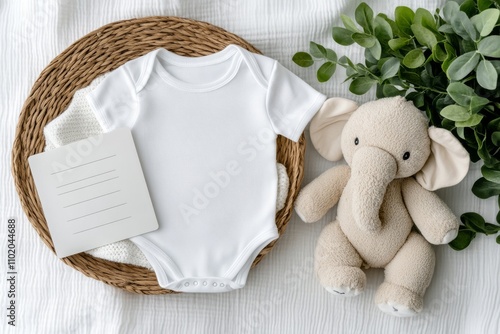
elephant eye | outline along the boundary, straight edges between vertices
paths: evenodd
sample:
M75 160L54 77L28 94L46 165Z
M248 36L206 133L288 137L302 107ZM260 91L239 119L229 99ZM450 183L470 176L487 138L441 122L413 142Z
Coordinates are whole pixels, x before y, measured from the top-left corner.
M356 137L354 141L354 144L357 145L359 144L359 139Z
M408 160L410 157L410 152L405 152L403 156L403 160Z

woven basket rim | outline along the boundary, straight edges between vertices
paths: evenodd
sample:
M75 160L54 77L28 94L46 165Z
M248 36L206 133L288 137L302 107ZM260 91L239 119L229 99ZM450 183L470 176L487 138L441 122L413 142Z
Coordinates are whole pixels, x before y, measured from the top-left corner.
M89 33L76 41L53 59L41 73L32 88L22 108L19 118L12 150L12 172L16 189L23 209L31 224L45 244L55 253L53 245L33 181L27 160L30 155L42 152L45 145L43 129L46 124L65 110L75 91L88 85L94 78L159 47L163 47L178 54L188 56L201 56L219 51L229 44L237 44L254 53L261 52L241 38L221 28L208 23L185 18L169 16L152 16L143 18L129 19L110 23ZM154 273L148 269L128 264L113 262L93 257L85 252L61 259L66 264L88 276L130 292L145 294L158 294L175 293L159 286ZM299 191L303 176L305 142L303 133L297 144L279 135L277 141L277 160L286 166L290 182L290 187L285 207L276 214L276 223L280 237L284 232L293 212L293 203ZM253 267L272 249L276 240L265 247L254 261Z

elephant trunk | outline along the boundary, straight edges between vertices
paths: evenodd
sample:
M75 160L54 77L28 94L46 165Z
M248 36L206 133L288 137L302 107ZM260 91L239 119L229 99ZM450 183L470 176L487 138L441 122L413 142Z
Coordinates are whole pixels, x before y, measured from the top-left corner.
M356 150L351 164L352 172L351 179L353 183L352 192L353 199L352 204L354 220L363 231L374 232L380 230L382 224L379 216L381 206L383 202L387 187L394 178L397 172L397 164L392 155L381 149L374 147L363 147Z

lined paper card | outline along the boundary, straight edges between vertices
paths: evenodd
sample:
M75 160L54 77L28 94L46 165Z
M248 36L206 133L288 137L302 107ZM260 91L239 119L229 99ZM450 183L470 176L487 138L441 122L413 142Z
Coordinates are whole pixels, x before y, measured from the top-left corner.
M108 133L78 141L50 151L30 156L28 160L56 252L57 256L61 258L158 229L158 224L130 130L125 128L121 128Z

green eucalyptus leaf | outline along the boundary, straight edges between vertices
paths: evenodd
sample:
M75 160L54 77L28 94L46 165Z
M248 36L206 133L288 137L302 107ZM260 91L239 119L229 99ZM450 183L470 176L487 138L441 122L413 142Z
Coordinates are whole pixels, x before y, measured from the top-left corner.
M347 29L342 28L338 27L333 27L332 30L332 37L335 42L341 45L347 46L353 44L354 42L353 37L352 39L353 32Z
M465 13L468 17L471 17L477 13L477 11L476 4L477 0L464 0L460 5L460 10Z
M447 53L447 57L443 62L441 66L441 69L446 73L449 67L456 57L455 49L448 43L445 42L444 44L446 53Z
M465 128L461 127L458 127L456 128L457 134L460 138L465 140Z
M494 90L497 85L498 74L495 68L491 62L487 60L481 60L476 69L476 78L480 86L486 89L490 90Z
M496 225L488 223L485 223L485 225L483 228L483 233L487 235L490 235L498 233L500 230L500 225Z
M350 30L352 32L362 32L358 28L354 22L350 17L343 14L341 14L341 19L346 29Z
M374 46L377 40L374 36L364 33L353 33L352 35L352 39L358 44L365 48L370 48Z
M447 91L450 97L459 105L464 107L468 107L471 103L471 98L477 95L472 88L466 85L461 82L453 82L447 87Z
M381 80L383 81L394 76L398 73L400 66L400 60L396 58L392 57L394 58L390 58L382 65L381 70Z
M379 13L378 16L379 16L386 20L389 25L390 25L393 35L401 35L401 34L397 25L395 21L387 17L387 15L383 13Z
M450 44L447 42L442 43L444 44L445 50L448 56L448 58L452 58L456 57L456 51L454 47Z
M326 59L332 62L337 62L337 54L331 49L326 49Z
M365 76L370 76L371 72L369 68L364 65L360 63L358 63L357 66L359 74Z
M498 74L499 72L500 74L500 60L493 60L489 61L491 62Z
M389 40L388 43L389 46L392 50L397 51L408 44L411 40L411 39L403 37L399 37L399 38Z
M471 72L472 72L478 63L480 59L480 55L475 51L471 51L464 54L454 60L449 66L447 70L447 76L452 80L461 80Z
M389 79L389 83L396 86L404 88L408 85L402 81L399 76L395 76Z
M390 59L394 57L384 57L386 58L382 58L379 60L378 61L376 65L377 65L377 70L379 70L380 71L382 67L385 63L386 62ZM377 71L373 71L374 74Z
M379 99L386 97L384 94L382 86L380 83L377 83L376 86L376 91L375 96L378 100Z
M474 136L476 140L477 144L477 154L483 161L485 165L490 165L491 163L491 156L485 144L486 138L486 136L479 131L474 131Z
M444 18L446 21L446 22L450 23L454 16L458 13L460 9L458 3L457 3L453 1L447 1L443 8L443 11L442 11Z
M439 32L449 34L453 34L455 33L451 25L449 24L442 24L438 29Z
M476 234L475 232L468 230L459 230L457 237L452 241L449 244L450 247L455 250L458 251L462 250L468 247L474 238L475 238Z
M500 118L496 118L488 123L487 128L488 132L494 132L499 131L500 133Z
M373 57L378 60L381 56L382 50L380 42L377 40L376 40L374 45L370 48L369 49L370 52Z
M429 87L433 85L433 78L431 74L430 75L427 68L425 68L421 71L420 75L421 79L425 86Z
M500 57L500 36L496 35L492 36L489 36L481 40L478 44L478 51L484 56L486 56L498 58Z
M463 121L456 121L455 124L458 127L472 127L477 125L480 123L484 116L477 114L472 114L467 120Z
M415 106L415 107L420 108L425 105L425 101L423 92L411 92L406 95L406 99L412 101Z
M395 10L395 21L397 26L402 34L406 36L411 36L412 34L411 25L412 25L415 14L411 9L405 6L398 6Z
M485 199L490 197L495 196L500 194L500 184L486 180L484 177L480 177L474 184L472 188L472 192L478 197L482 199Z
M473 231L483 233L486 222L484 218L480 215L476 213L472 212L469 212L462 214L460 218L461 222L468 228Z
M348 65L350 64L348 63L352 63L348 58L349 57L344 56L342 56L339 58L337 63L340 65L347 67L347 66L352 67ZM347 61L349 60L349 62Z
M452 131L457 128L454 122L448 119L444 118L443 118L441 122L441 127L446 129L450 131Z
M402 71L401 76L407 79L405 79L407 83L407 84L412 85L422 86L424 84L422 78L420 74L413 72L410 70L405 70L405 68L400 68L401 73Z
M446 87L449 83L449 81L445 73L438 71L440 72L437 72L433 80L433 87ZM426 65L428 64L432 66L432 65L430 62L432 61L432 57L429 57L429 58Z
M345 56L343 56L338 59L338 63L345 66L349 66L350 68L357 69L356 65L347 57Z
M456 122L460 121L464 121L468 120L471 116L467 109L462 106L461 106L454 104L455 105L451 105L447 106L441 110L440 115L448 119Z
M493 3L492 1L488 0L478 0L477 3L479 11L483 11L489 8Z
M496 131L491 134L491 138L492 142L495 146L500 146L500 131Z
M420 48L412 50L406 54L402 61L403 65L409 68L417 68L421 66L425 61L425 57L422 50Z
M369 91L373 86L376 82L375 80L368 78L364 77L360 77L353 80L352 81L349 87L349 90L354 94L358 95L362 95Z
M471 21L465 13L459 10L453 17L450 23L454 31L461 37L466 40L471 40L476 41L478 38L478 33L475 28Z
M446 73L448 72L449 67L456 58L457 57L448 57L441 65L441 69Z
M378 63L378 59L375 58L370 51L370 49L365 49L364 55L366 60L366 63L372 64L376 64Z
M489 181L491 182L498 183L500 184L500 170L497 170L489 168L483 165L481 168L481 172L484 178Z
M482 108L490 103L490 102L491 101L486 98L479 96L472 96L470 100L470 109L472 113L476 113L482 109Z
M484 134L478 131L474 131L474 137L476 141L477 145L477 148L480 149L484 146L484 142L486 137L485 138Z
M423 26L419 24L412 24L411 27L412 32L414 33L415 37L420 44L429 47L431 50L437 43L437 39L433 32Z
M389 84L386 84L382 86L382 87L383 96L385 97L404 96L406 90L400 90L393 85Z
M373 31L373 11L366 3L362 2L355 10L355 19L358 24L362 27L365 33L372 33Z
M469 213L465 213L460 217L462 222L468 229L478 233L482 233L488 235L495 234L500 231L500 225L496 225L488 223L485 220L482 216L476 213L472 212L467 212Z
M496 242L498 244L500 244L500 234L498 237L497 235Z
M500 10L495 8L491 8L485 10L471 18L471 21L476 29L482 37L487 36L491 33L495 26L500 16Z
M459 45L458 49L460 53L466 53L472 51L477 51L477 46L476 42L471 40L461 39L457 37L457 38L459 41Z
M432 55L435 61L438 62L442 62L446 60L447 58L447 54L445 48L444 50L443 42L438 42L432 49Z
M413 23L415 23L419 24L428 29L432 31L436 31L436 22L432 14L426 9L422 8L418 8L415 12Z
M427 115L429 118L433 117L430 120L431 124L432 125L443 128L451 132L459 128L454 124L457 123L446 118L439 119L439 116L434 114L431 110L426 110ZM436 123L436 119L438 119L438 120Z
M351 67L347 67L346 70L346 72L347 78L343 81L346 82L354 77L358 76L358 72L352 68Z
M292 61L295 62L298 66L305 67L309 67L313 65L314 63L314 61L311 55L305 52L298 52L293 56Z
M325 63L318 69L317 74L317 78L319 82L325 82L329 80L331 78L335 71L336 67L336 63L329 61Z
M317 58L325 58L326 56L326 50L323 46L311 41L310 44L310 53L312 57Z
M383 43L386 43L393 38L393 33L391 27L387 21L382 17L378 15L377 15L374 20L374 33L378 40Z

